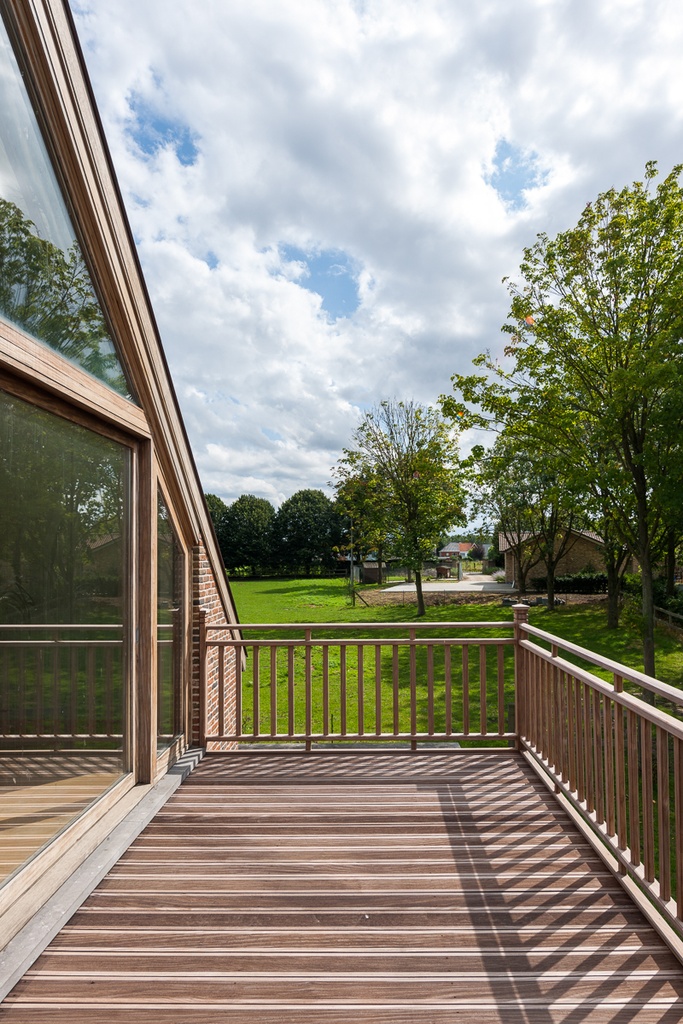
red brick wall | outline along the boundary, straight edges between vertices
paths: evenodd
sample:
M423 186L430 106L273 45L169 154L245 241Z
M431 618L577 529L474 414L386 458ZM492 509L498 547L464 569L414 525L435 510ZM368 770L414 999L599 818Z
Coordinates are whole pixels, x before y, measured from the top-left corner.
M581 537L576 537L566 553L562 557L557 565L555 575L560 576L581 572L590 566L594 572L604 572L605 568L602 545L587 538ZM509 549L505 554L505 562L506 582L513 582L516 565L513 552ZM547 569L544 561L539 561L530 571L528 575L529 585L533 578L547 576Z
M200 686L200 632L203 613L207 625L223 625L227 622L212 570L203 545L193 548L192 611L192 677L191 681L192 723L192 741L197 744L200 740L201 729ZM234 733L236 725L236 664L234 650L209 648L206 670L207 733L217 733L219 726L220 657L223 657L223 728L225 733ZM221 743L207 743L207 750L235 749L236 743L225 742ZM211 630L210 639L230 639L230 630Z

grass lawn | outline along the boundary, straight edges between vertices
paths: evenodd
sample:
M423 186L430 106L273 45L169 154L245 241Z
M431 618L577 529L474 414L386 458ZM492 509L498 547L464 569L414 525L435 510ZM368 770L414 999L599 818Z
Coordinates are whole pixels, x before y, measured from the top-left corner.
M386 622L386 636L401 635L391 630L391 623L418 622L512 621L511 609L500 604L455 604L428 608L427 620L418 620L416 605L377 606L351 605L345 580L306 579L282 581L234 581L232 587L242 623L345 623ZM396 702L392 682L394 667L391 648L385 648L378 668L372 647L359 654L358 646L350 645L342 657L339 646L329 647L327 664L330 731L338 731L344 716L348 731L356 731L360 705L366 732L375 732L375 690L378 671L381 678L381 729L391 732L394 710L397 703L400 731L410 731L410 696L407 649L400 649L397 655L401 682ZM550 613L546 608L530 609L530 621L538 627L633 668L642 668L638 629L627 625L615 631L607 630L605 608L601 605L569 605ZM276 679L275 712L279 731L286 731L287 702L285 653L281 650L272 661L271 650L262 646L257 659L252 658L244 680L245 730L253 728L253 671L258 659L258 716L261 729L267 733L271 718L271 680ZM480 729L481 699L485 693L488 731L498 729L497 669L495 652L489 648L483 686L477 648L474 644L470 650L468 699L472 732ZM683 647L680 640L661 628L657 631L658 678L673 685L683 685ZM426 731L428 701L426 650L417 648L417 731ZM311 717L314 731L322 731L323 701L322 689L323 667L320 651L313 651ZM296 651L294 694L296 731L303 733L306 719L303 648ZM463 721L463 671L459 652L452 651L453 731L461 729ZM435 727L443 730L445 665L443 651L434 651ZM505 714L513 698L511 648L506 648ZM302 636L298 633L249 633L247 639ZM342 633L326 632L327 637L361 638L363 630ZM492 630L487 635L510 636L509 632ZM437 626L430 636L443 635L443 627Z
M345 580L312 579L284 581L235 581L231 583L241 621L245 623L326 622L419 622L416 605L376 606L367 607L359 601L352 608ZM594 603L561 606L551 613L545 608L530 608L530 622L537 627L633 668L642 670L642 647L637 628L628 623L615 630L607 630L605 605ZM428 607L426 620L435 622L468 621L511 621L511 609L498 604L472 603ZM683 686L683 639L662 627L656 627L657 677L673 686Z

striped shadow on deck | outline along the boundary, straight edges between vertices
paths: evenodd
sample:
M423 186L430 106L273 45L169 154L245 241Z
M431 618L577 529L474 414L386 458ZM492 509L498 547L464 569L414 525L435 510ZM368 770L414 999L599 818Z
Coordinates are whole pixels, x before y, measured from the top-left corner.
M209 755L165 806L0 1007L0 1023L149 1024L329 1024L444 1024L456 1021L496 1024L665 1024L683 1020L683 970L518 754L510 753L246 753Z

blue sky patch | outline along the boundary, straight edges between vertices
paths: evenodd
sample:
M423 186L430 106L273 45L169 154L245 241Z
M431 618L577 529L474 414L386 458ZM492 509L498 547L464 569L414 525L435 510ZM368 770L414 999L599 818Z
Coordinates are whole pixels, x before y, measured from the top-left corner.
M199 151L196 144L197 137L189 127L181 122L170 119L159 113L138 94L132 93L129 99L129 107L134 119L126 131L143 153L153 157L160 149L170 146L174 149L179 162L184 166L190 166L196 162Z
M486 179L498 193L505 203L515 210L522 209L526 205L523 190L541 186L546 181L547 174L539 170L535 153L528 153L510 144L506 139L500 139L497 144L493 162L494 170Z
M279 251L285 261L302 263L306 268L305 273L297 279L297 283L308 290L321 296L323 309L331 320L351 316L360 305L360 301L356 276L357 272L350 258L342 250L325 250L308 253L292 245L279 245Z

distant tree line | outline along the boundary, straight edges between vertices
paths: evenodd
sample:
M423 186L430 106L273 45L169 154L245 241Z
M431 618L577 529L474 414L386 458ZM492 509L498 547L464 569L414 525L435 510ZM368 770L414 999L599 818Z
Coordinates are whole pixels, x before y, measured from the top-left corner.
M301 489L284 502L277 511L268 500L251 495L242 495L230 505L211 493L205 496L226 568L231 574L266 575L272 574L307 575L330 572L337 568L344 534L343 516L334 503L319 489Z

